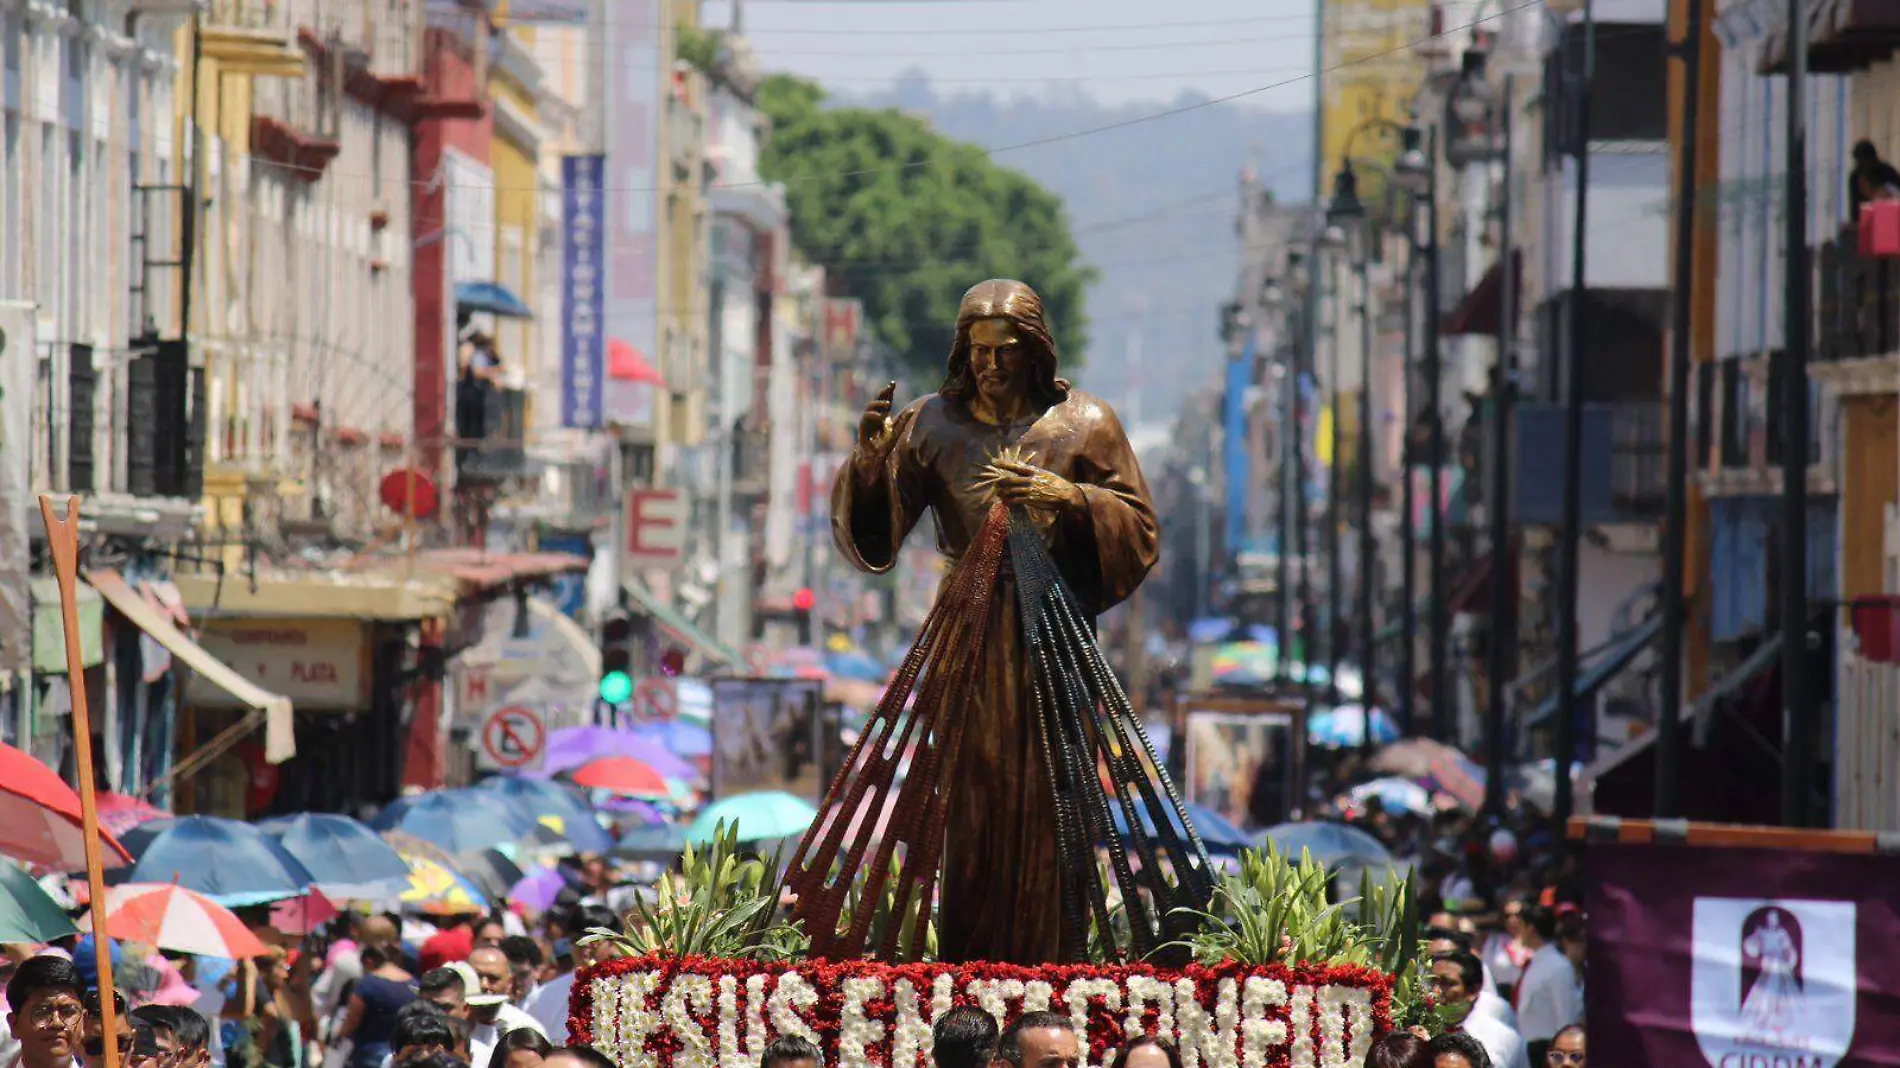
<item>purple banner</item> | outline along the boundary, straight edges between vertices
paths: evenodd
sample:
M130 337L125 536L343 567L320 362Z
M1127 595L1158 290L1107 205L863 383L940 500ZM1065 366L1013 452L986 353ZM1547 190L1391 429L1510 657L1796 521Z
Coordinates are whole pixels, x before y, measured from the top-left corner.
M602 193L603 155L570 155L562 159L564 240L562 289L563 341L562 378L562 424L570 428L593 429L603 425L605 371L604 296L604 222Z
M1843 1068L1900 1064L1900 857L1746 848L1598 843L1589 846L1588 1024L1591 1062L1604 1065L1733 1068Z

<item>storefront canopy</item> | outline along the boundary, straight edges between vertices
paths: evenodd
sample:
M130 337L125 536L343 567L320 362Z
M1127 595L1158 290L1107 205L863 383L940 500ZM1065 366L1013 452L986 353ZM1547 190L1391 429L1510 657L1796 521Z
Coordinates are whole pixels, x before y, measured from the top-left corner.
M296 755L291 700L270 692L248 680L207 652L128 584L120 574L111 570L86 571L85 580L115 609L203 679L232 695L264 719L266 759L273 764L281 763Z
M660 628L691 647L707 659L729 667L742 667L744 660L742 654L694 625L677 611L659 600L644 584L635 579L630 579L623 584L626 595L636 608L654 621Z
M1605 647L1601 656L1576 678L1574 692L1579 702L1586 701L1598 690L1617 676L1660 634L1661 616L1653 616L1617 636ZM1554 693L1527 715L1524 721L1526 727L1534 727L1555 715L1558 707L1558 695Z

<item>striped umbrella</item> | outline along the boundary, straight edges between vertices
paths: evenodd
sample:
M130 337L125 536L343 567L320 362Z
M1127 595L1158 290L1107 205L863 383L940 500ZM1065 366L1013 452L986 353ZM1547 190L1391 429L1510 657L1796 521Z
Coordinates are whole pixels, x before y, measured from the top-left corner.
M226 959L240 959L265 955L268 948L231 911L203 895L174 884L129 883L108 888L106 895L106 931L112 938L175 952ZM90 928L90 915L83 925Z

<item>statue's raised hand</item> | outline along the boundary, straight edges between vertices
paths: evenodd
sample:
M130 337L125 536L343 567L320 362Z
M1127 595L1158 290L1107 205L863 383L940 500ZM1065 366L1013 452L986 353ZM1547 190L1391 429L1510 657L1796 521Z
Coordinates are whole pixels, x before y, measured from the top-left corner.
M874 456L882 453L889 440L893 424L891 413L897 381L890 381L867 406L861 418L858 431L858 447L861 455Z

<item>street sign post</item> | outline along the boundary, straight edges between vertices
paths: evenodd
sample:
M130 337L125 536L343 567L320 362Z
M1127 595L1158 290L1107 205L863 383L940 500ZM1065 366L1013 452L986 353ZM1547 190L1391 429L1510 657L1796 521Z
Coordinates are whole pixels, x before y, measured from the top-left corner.
M545 751L546 735L545 725L539 714L524 706L511 706L496 710L485 720L481 736L481 754L492 767L509 770L525 768L539 761Z

